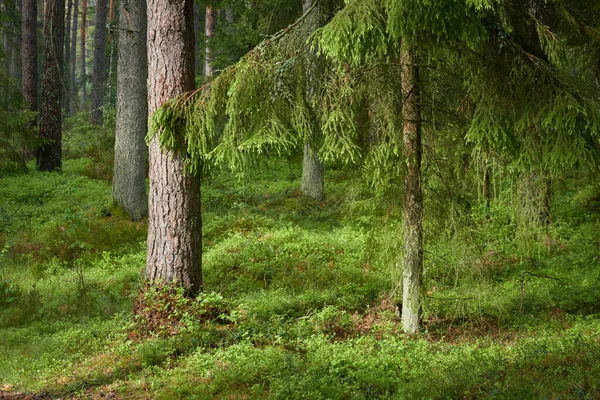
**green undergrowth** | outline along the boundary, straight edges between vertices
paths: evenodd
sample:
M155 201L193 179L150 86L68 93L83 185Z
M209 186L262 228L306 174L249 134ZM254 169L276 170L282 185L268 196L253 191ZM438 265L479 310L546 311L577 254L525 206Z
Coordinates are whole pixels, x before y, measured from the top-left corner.
M45 392L57 397L190 399L235 398L327 399L600 398L600 207L598 186L574 176L555 185L552 225L538 226L523 223L511 205L511 185L499 193L491 208L442 208L425 210L425 299L424 330L414 338L403 335L398 314L402 233L393 206L374 207L367 190L358 186L360 172L339 165L327 168L326 200L317 203L300 196L300 159L261 161L242 176L214 170L203 183L204 293L194 300L185 298L182 290L171 286L147 287L144 282L146 222L131 223L111 201L109 182L88 172L99 161L82 152L83 158L65 160L63 173L48 174L36 173L0 178L0 388L30 392Z

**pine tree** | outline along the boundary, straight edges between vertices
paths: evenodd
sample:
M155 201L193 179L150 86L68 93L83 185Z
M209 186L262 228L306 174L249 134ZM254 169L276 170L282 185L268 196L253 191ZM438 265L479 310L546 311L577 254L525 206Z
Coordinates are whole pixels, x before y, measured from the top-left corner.
M91 122L96 125L102 125L103 121L104 94L106 72L105 68L106 60L105 50L106 44L106 22L108 9L107 0L97 0L96 5L96 16L94 42L93 67L92 76L92 93L91 116Z
M113 184L112 189L113 197L133 221L137 221L147 215L148 207L146 192L146 164L147 152L144 140L147 132L147 87L146 14L146 0L119 0L119 46L115 141Z
M183 149L161 149L159 138L155 136L150 142L149 148L150 178L148 243L146 274L149 280L154 281L175 282L185 288L188 295L195 295L202 290L201 258L202 254L202 227L200 203L200 187L198 175L186 173L185 169ZM193 2L189 0L148 0L148 16L148 105L150 113L154 112L164 103L194 88L194 75ZM171 34L164 35L165 30Z
M44 141L38 150L36 157L37 161L37 168L42 171L48 171L61 170L62 166L62 97L63 91L62 82L64 23L65 5L64 0L47 0L44 33L44 50L42 70L42 85L39 135Z

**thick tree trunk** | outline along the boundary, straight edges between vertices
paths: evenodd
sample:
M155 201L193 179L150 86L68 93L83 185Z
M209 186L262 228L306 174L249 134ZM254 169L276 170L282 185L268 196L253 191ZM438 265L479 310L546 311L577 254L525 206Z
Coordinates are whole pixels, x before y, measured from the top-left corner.
M102 125L103 121L104 90L106 73L105 69L106 59L105 53L106 39L106 22L108 9L106 0L97 0L96 5L96 19L95 24L94 47L92 79L92 95L91 118L91 122L96 125Z
M146 4L146 0L119 0L119 47L118 56L116 120L114 166L112 193L115 200L125 211L134 222L147 215L148 209L145 180L147 151L145 140L147 129L147 93Z
M204 55L204 76L209 77L213 75L213 71L211 61L211 51L209 43L210 39L213 35L215 27L215 13L213 9L212 4L206 8L205 15L205 39L206 39Z
M87 0L82 0L81 11L81 17L80 40L80 68L81 90L81 109L86 109L88 101L87 96L87 86L86 63L86 44L87 4Z
M304 143L304 150L303 161L302 182L301 191L303 195L319 201L323 200L325 196L324 193L324 168L323 164L319 159L315 151L309 143Z
M28 104L29 110L34 111L38 110L37 90L38 82L37 42L37 0L23 0L22 7L23 7L22 18L22 93L24 98ZM35 128L37 125L35 118L31 123L31 128Z
M65 4L64 0L47 0L44 33L44 46L40 122L40 137L46 141L40 148L37 155L37 168L42 171L60 170L62 166L62 151L61 146L62 132L61 128L62 116L61 98L62 94L62 75L64 24Z
M188 295L194 295L202 290L201 258L202 254L202 229L199 178L185 174L184 163L178 155L168 151L161 151L158 138L154 138L150 144L149 154L150 176L148 246L146 273L148 280L174 282L184 286ZM193 14L193 0L148 0L148 103L149 113L156 111L160 105L180 94L194 89Z
M71 36L71 56L69 68L69 115L75 115L76 111L76 82L77 38L78 21L79 15L78 11L79 5L79 0L74 0L73 16Z
M404 155L407 169L404 181L404 237L403 282L402 325L404 331L410 334L415 333L421 328L422 294L423 243L422 220L421 161L422 153L420 105L420 98L419 77L414 54L411 48L403 42L401 52L402 69L403 127Z
M302 179L302 184L301 188L302 194L319 201L323 200L325 196L324 189L324 167L317 154L314 143L317 142L320 135L320 122L315 112L312 111L314 122L312 125L316 131L312 133L312 137L307 140L304 145L304 149ZM317 54L309 50L307 54L306 69L306 86L305 90L307 102L310 105L319 84L319 78L322 72L322 66ZM309 30L314 31L321 27L325 20L324 15L321 9L315 8L305 20ZM313 0L302 0L304 14L312 7Z

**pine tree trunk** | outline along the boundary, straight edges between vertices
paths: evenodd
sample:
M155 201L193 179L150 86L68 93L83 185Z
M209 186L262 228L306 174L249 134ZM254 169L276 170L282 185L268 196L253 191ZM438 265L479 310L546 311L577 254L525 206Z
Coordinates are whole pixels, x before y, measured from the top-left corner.
M150 176L148 245L146 275L149 280L158 281L176 282L184 287L188 295L194 295L202 291L202 273L201 269L202 245L202 229L199 178L188 175L184 170L184 164L179 156L169 151L161 151L158 138L154 138L150 144L149 154ZM157 110L160 105L180 94L194 89L193 14L193 0L148 0L148 110L150 114Z
M20 88L22 86L22 81L21 83L22 73L21 57L19 51L22 47L22 30L18 24L19 18L22 14L22 0L16 0L15 8L16 12L13 17L14 23L13 30L14 28L13 54L11 58L12 65L13 76L18 83Z
M71 36L71 56L69 68L69 115L75 115L76 111L76 81L77 39L78 19L79 17L78 12L79 4L79 0L74 0L73 16Z
M492 171L486 161L486 165L484 170L483 187L483 195L485 202L486 214L486 218L490 218L491 191L491 175Z
M205 17L205 40L206 38L204 57L204 76L209 77L213 75L213 71L211 63L211 51L209 43L210 39L213 35L215 27L215 13L211 4L206 8Z
M421 170L422 145L421 140L420 97L419 77L414 54L411 48L403 42L401 52L402 69L403 127L404 155L407 169L404 181L404 237L403 282L402 325L404 331L409 334L416 333L420 328L421 324L422 298L421 294L423 258L423 252Z
M301 190L303 195L319 201L323 200L325 196L324 189L324 167L317 154L314 143L317 142L320 135L320 122L315 112L311 112L314 120L312 126L316 130L304 145L302 180ZM315 94L321 73L322 66L318 56L313 51L309 50L307 54L306 77L306 86L305 90L307 102L310 108L311 101ZM321 27L325 20L324 15L317 6L305 20L309 30L314 31ZM303 12L306 13L312 7L313 0L303 0Z
M63 65L64 75L62 82L64 82L63 89L64 90L63 97L63 106L66 113L69 109L69 103L71 103L69 86L67 84L69 81L71 50L71 17L73 10L73 0L68 0L67 12L65 21L66 21L65 29L64 50L64 61Z
M112 188L113 198L125 211L134 222L147 215L148 209L145 178L146 172L146 159L147 151L145 141L147 129L147 89L146 85L147 73L146 30L146 0L119 0L119 49L118 54L116 123L113 184Z
M38 91L37 87L38 83L37 41L37 0L23 0L22 7L22 90L23 96L28 104L29 110L34 111L38 111L38 102L37 97ZM35 118L30 125L34 129L37 125Z
M86 109L88 101L87 96L87 86L86 63L86 44L87 4L87 0L82 0L81 15L80 42L80 68L81 90L81 109Z
M48 141L38 149L37 160L37 168L42 171L60 170L62 166L62 151L61 147L62 133L61 127L62 117L61 97L63 92L61 83L62 73L65 5L64 0L47 0L44 33L44 50L42 70L42 86L40 120L40 128L39 133L41 138Z
M105 68L106 60L105 52L106 40L106 22L108 9L106 0L97 0L96 5L96 19L95 24L94 47L92 79L92 94L91 117L91 122L96 125L102 125L103 121L104 89L106 72Z

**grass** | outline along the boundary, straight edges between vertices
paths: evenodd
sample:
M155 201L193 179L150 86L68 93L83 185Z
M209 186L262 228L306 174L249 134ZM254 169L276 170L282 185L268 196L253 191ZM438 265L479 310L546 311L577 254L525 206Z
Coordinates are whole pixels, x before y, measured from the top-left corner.
M357 173L342 167L330 167L326 176L328 200L316 204L299 196L300 173L298 160L264 161L242 178L218 171L204 181L203 192L205 294L191 301L178 290L145 288L143 280L146 222L131 223L112 203L107 175L92 173L104 157L66 160L63 174L36 173L0 179L0 390L43 392L59 397L176 398L279 398L286 399L457 398L600 398L600 213L598 187L576 178L565 179L554 194L552 226L533 229L519 223L505 200L511 196L503 193L487 219L478 207L454 216L452 222L426 218L425 286L426 298L423 333L411 338L401 332L397 310L399 300L397 255L401 236L393 209L375 212L356 187Z

